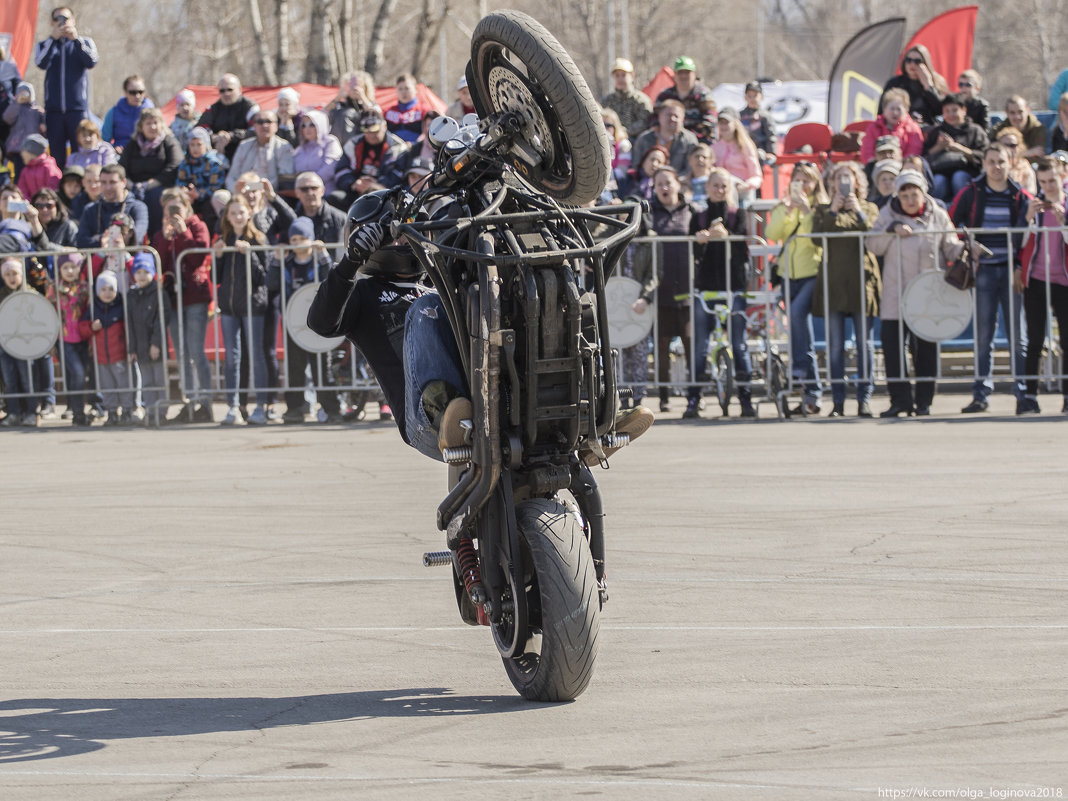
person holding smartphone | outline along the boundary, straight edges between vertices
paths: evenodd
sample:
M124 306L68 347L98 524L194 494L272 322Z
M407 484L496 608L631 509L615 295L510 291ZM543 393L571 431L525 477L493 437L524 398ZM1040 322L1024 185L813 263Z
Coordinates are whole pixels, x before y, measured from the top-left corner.
M786 196L772 211L765 230L765 238L783 243L778 265L778 275L785 280L785 289L789 310L789 333L792 377L803 385L802 403L790 411L791 415L819 415L822 392L814 347L812 304L822 253L819 242L811 237L814 207L830 202L817 165L810 162L799 162L794 167Z
M97 47L91 38L78 36L74 15L70 8L61 6L51 12L51 32L49 38L37 43L34 53L34 64L45 72L45 119L50 149L60 169L65 166L68 145L77 150L77 128L79 123L88 116L89 88L87 71L95 67L99 59Z
M872 418L870 403L873 390L872 367L874 360L873 324L878 312L881 278L879 267L873 255L864 248L862 239L850 238L828 238L823 244L826 249L826 270L821 263L813 299L813 314L826 317L827 347L833 405L830 417L843 417L846 393L845 372L845 325L847 318L852 320L857 343L857 375L856 396L858 417ZM868 192L867 178L857 162L842 162L833 169L829 177L831 201L816 207L813 217L813 233L868 232L879 215L877 207L865 199Z
M1029 201L1026 213L1027 222L1031 229L1025 236L1020 264L1014 269L1014 287L1017 293L1023 292L1024 314L1028 333L1024 369L1027 376L1024 396L1017 405L1017 415L1039 414L1037 373L1045 339L1050 306L1057 320L1062 353L1068 352L1068 230L1064 229L1066 218L1066 199L1059 173L1052 159L1044 157L1037 161L1036 170L1040 193ZM1068 414L1068 379L1061 378L1062 414Z

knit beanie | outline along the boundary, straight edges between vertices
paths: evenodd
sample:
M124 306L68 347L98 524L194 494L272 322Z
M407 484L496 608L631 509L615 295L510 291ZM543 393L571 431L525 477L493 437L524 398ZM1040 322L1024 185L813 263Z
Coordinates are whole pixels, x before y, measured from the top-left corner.
M177 94L175 99L176 101L176 105L180 105L183 103L190 103L195 109L196 103L196 97L194 92L189 89L182 89Z
M41 134L31 134L21 143L20 150L31 153L35 158L45 153L48 147L48 142Z
M202 141L207 149L211 150L211 136L208 130L202 127L198 126L193 128L189 135L189 140L197 139Z
M299 93L291 87L283 87L278 94L278 100L288 99L292 103L299 106L300 100Z
M307 217L299 217L289 226L288 235L290 239L295 236L300 236L310 240L315 240L315 234L312 220Z
M98 275L96 282L96 292L99 294L102 288L109 287L117 292L118 290L118 282L116 274L113 271L105 270Z
M156 276L156 264L152 255L146 252L139 252L134 255L130 273L135 273L139 270L142 269L149 273L153 278Z

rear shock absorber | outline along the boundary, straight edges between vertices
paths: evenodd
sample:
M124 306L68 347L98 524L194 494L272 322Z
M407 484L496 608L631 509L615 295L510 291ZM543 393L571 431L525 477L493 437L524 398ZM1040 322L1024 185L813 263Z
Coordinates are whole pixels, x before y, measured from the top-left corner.
M457 559L460 574L469 597L476 607L480 607L487 601L488 597L481 579L477 553L471 538L465 536L459 540L456 550Z

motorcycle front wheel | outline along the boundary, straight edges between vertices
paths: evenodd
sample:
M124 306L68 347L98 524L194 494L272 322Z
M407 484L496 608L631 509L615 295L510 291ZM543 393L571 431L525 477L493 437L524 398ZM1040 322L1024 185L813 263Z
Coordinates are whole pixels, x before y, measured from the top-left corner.
M592 557L579 520L570 509L553 500L533 499L518 504L516 511L524 569L522 586L511 591L525 593L528 637L512 657L503 658L505 669L516 690L528 700L550 702L573 700L583 692L591 680L597 653L600 604Z
M580 206L598 198L606 186L611 171L611 146L600 115L598 104L573 60L551 33L529 15L513 11L500 11L484 17L477 25L472 36L468 83L476 110L481 118L495 112L514 111L523 118L526 159L518 152L512 154L512 166L531 186L566 204ZM529 152L537 155L537 164L530 164Z

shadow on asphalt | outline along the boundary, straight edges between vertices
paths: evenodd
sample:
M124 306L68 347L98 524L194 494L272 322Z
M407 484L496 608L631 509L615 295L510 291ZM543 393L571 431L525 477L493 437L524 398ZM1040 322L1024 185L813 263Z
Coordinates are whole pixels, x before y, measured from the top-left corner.
M339 721L396 717L449 717L526 711L544 706L532 704L517 696L457 696L446 688L412 688L287 697L203 698L64 699L49 698L19 699L0 702L0 764L74 756L103 749L110 740L201 735L206 733L253 731L286 726L296 726Z

